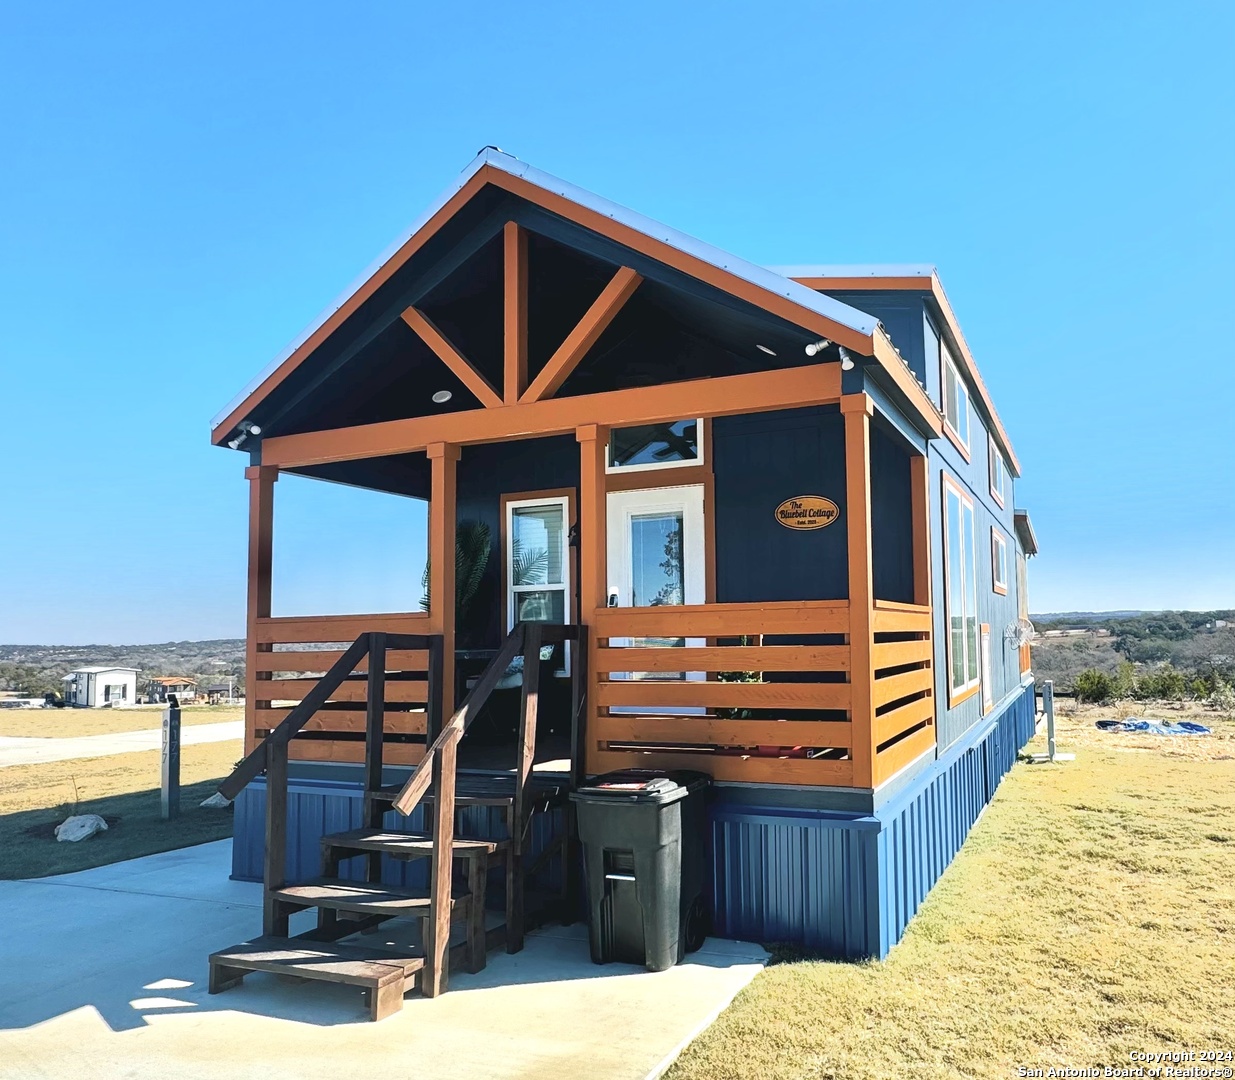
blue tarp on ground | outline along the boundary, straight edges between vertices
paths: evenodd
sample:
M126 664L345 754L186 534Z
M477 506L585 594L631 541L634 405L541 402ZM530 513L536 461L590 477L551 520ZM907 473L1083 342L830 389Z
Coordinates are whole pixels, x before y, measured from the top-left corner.
M1095 725L1098 729L1109 732L1136 733L1145 733L1170 736L1210 735L1210 729L1202 725L1185 721L1174 723L1167 721L1127 719L1122 721L1108 720L1097 720Z

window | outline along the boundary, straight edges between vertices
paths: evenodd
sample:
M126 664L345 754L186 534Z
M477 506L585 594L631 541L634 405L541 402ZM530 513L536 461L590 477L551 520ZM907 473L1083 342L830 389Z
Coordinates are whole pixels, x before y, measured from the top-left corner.
M1008 589L1008 563L1006 538L993 526L991 531L992 547L992 583L994 592L1005 596Z
M948 631L950 704L956 704L975 691L979 682L978 625L976 579L974 504L953 481L944 475L945 573L946 579L945 600Z
M703 425L700 419L689 419L662 424L645 425L616 429L611 432L607 458L607 472L657 469L702 464L703 456L700 435Z
M510 500L505 503L505 576L507 595L507 630L520 620L564 624L568 621L570 592L568 536L569 522L569 496L555 496Z
M1007 488L1007 469L1003 456L997 448L992 437L990 444L990 488L992 495L1000 507L1005 506L1005 495Z
M945 428L958 446L968 458L970 442L969 397L967 388L947 347L941 343L942 378Z

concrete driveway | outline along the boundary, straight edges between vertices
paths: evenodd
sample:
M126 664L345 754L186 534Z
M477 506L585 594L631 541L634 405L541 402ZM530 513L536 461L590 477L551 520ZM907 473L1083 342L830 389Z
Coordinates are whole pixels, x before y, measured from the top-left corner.
M73 874L37 880L0 882L0 905L5 924L0 939L0 1077L30 1080L86 1074L94 1080L109 1078L344 1078L388 1075L453 1078L578 1077L638 1080L657 1074L761 970L767 955L759 946L711 939L685 963L655 975L628 965L592 965L583 926L550 928L530 935L522 954L491 953L484 973L454 975L449 993L432 1000L409 996L400 1015L371 1024L356 989L251 973L240 987L215 996L206 995L207 954L260 933L261 886L228 880L231 841L222 841Z
M70 737L0 737L0 767L109 756L129 752L162 750L162 732L161 727L101 735ZM244 736L244 722L240 720L208 724L182 726L181 745L186 746L231 740L241 740Z

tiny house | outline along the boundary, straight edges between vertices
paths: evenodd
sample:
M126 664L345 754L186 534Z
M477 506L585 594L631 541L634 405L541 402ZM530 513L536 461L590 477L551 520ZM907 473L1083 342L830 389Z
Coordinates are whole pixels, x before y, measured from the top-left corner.
M91 666L77 669L64 676L64 697L66 706L95 708L110 706L131 705L136 703L136 684L138 669L123 667Z
M345 681L289 745L288 873L311 878L323 829L357 822L364 791L365 725L376 714L387 739L382 778L399 784L519 625L576 627L545 639L534 769L567 781L626 767L699 770L711 776L709 855L712 932L741 939L792 941L841 957L885 956L1035 729L1025 563L1038 550L1028 514L1015 506L1020 463L933 266L755 266L493 150L485 150L397 244L213 422L212 442L244 453L249 491L246 749L259 747L359 634L422 635L442 645L439 689L390 663L378 705L358 706L361 683ZM428 503L429 608L394 613L277 617L271 611L273 509L285 474L339 483ZM237 800L234 876L261 877L263 785L253 782ZM459 772L512 768L516 734L495 705L485 746L459 745ZM481 524L493 539L465 613L455 602L458 536ZM568 829L568 807L536 818L533 847Z

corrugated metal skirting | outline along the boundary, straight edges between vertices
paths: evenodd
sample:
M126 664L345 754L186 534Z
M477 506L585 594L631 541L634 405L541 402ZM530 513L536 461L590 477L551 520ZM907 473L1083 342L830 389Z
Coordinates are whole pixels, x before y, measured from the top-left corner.
M362 827L362 790L358 783L322 780L292 781L289 785L288 806L287 879L293 882L321 876L321 836ZM235 802L232 877L241 880L261 881L263 872L265 817L265 781L260 777L245 788ZM464 836L505 839L507 834L501 808L477 806L458 810L455 831ZM427 888L427 860L402 861L383 856L383 882L417 888ZM543 850L566 826L562 809L533 815L530 832L532 858ZM385 827L403 831L427 831L426 808L421 805L408 819L391 810L384 819ZM560 888L560 857L554 856L532 882L540 889ZM340 864L341 877L363 879L364 857L358 857ZM490 874L490 889L502 890L502 870L496 867Z
M714 930L723 937L798 944L841 958L884 957L902 935L911 917L955 855L1003 776L1014 764L1018 750L1034 735L1034 692L1030 685L965 741L951 749L905 792L869 816L718 804L713 811Z

